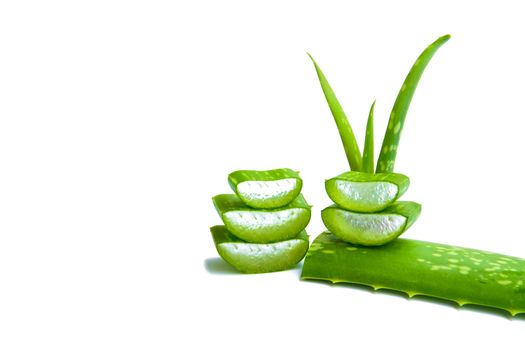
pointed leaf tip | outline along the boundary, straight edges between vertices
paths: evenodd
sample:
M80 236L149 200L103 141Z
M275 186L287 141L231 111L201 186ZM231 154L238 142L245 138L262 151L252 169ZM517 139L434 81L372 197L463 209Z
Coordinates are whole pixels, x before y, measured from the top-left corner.
M307 52L314 65L322 89L338 129L349 165L351 170L360 171L362 166L362 156L358 146L352 129L344 111L331 87L319 66L317 64L311 55Z
M405 120L411 101L417 87L419 81L426 67L435 53L443 44L449 40L450 36L448 34L440 37L427 47L419 56L413 65L402 85L391 112L387 130L386 130L376 169L376 173L389 173L393 172L399 143Z

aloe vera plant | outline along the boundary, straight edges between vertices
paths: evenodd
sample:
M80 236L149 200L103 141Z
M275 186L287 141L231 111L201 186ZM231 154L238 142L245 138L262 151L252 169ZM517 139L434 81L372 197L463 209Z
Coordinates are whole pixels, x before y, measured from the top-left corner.
M239 239L230 233L225 226L215 226L210 229L212 234L216 249L221 257L231 265L241 272L246 273L262 273L279 271L288 269L292 267L302 260L308 250L309 242L308 236L304 230L299 233L296 237L282 241L271 243L249 243Z
M290 239L298 235L306 227L310 220L311 216L311 208L304 198L302 194L298 195L291 203L283 207L271 209L254 209L248 206L243 202L234 194L221 194L212 198L213 202L227 229L234 235L243 240L254 243L266 243L280 241Z
M228 181L231 187L243 202L251 207L264 209L281 207L287 205L297 197L301 191L302 187L302 180L297 172L287 168L263 171L243 170L232 172L228 177Z
M365 229L368 224L354 225L355 220L369 220L373 217L375 224L390 222L395 217L380 212L396 201L408 189L409 179L405 175L393 173L394 166L401 133L410 103L422 74L435 52L451 37L447 35L438 39L423 51L411 69L401 88L391 113L377 165L376 174L374 174L374 133L373 129L375 100L370 109L366 130L364 152L362 158L353 131L340 104L326 78L318 65L310 55L317 73L323 91L335 121L344 146L348 161L352 171L326 181L325 186L328 195L337 205L344 209L357 212L344 214L348 220L331 221L337 218L342 219L342 214L338 216L325 214L324 219L325 224L330 227L342 228L341 224L346 223L346 230L336 230L334 234L347 233L338 237L355 242L360 242L364 244L375 245L385 244L396 237L411 225L404 226L400 221L385 228L385 231L378 235L373 230ZM327 213L337 212L341 213L345 212L331 208ZM373 216L360 215L356 213L377 213ZM414 221L419 216L419 210L418 215L412 216Z
M398 201L380 212L374 213L361 213L349 211L341 208L335 205L329 206L322 211L322 219L326 227L334 234L343 240L350 243L371 246L376 246L385 244L395 239L409 228L417 219L421 211L421 207L418 203L406 201Z
M454 301L460 305L475 304L507 310L511 314L525 313L525 260L518 258L478 250L416 240L400 239L379 247L366 247L349 244L341 240L329 232L324 232L316 238L309 250L304 263L301 278L308 279L326 280L335 283L343 282L367 285L377 289L388 289L406 292L408 296L423 295Z
M393 173L400 137L411 101L423 72L433 56L442 45L449 40L450 35L446 35L439 38L425 49L415 62L405 80L399 92L391 112L387 129L384 138L376 169L376 173ZM310 54L308 54L313 62L324 94L337 126L351 170L356 171L362 171L363 161L355 136L346 116L329 83L318 65ZM373 146L373 113L374 103L371 109L367 129L367 140L365 143L368 147ZM366 172L370 172L370 158L374 157L367 154Z

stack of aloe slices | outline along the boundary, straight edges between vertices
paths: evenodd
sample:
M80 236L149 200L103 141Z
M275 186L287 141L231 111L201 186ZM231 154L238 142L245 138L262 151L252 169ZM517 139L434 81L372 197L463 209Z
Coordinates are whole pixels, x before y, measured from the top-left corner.
M322 212L322 219L326 227L339 238L350 243L371 246L379 246L390 242L407 230L417 219L421 211L421 205L415 202L403 201L397 201L407 190L410 182L407 176L393 172L396 153L407 109L394 106L375 174L374 170L374 114L375 100L370 109L366 130L363 155L362 157L352 129L334 93L320 68L310 55L316 69L324 93L332 112L340 133L351 170L325 181L326 192L335 204L326 208ZM417 83L404 83L400 96L413 93ZM418 80L421 74L417 74Z
M301 193L302 183L299 173L289 169L285 168L265 171L241 170L229 174L228 181L235 194L223 194L213 197L213 203L225 226L213 226L211 230L217 251L222 258L238 270L245 273L261 273L278 271L291 268L303 259L308 249L309 239L305 229L311 219L311 208Z
M344 112L323 73L312 58L324 93L338 128L351 171L326 181L326 192L336 204L323 210L322 218L329 230L319 235L310 248L304 262L301 278L361 284L370 286L376 289L390 289L405 292L410 297L420 294L455 301L459 305L474 304L504 309L512 315L525 312L525 260L518 258L488 252L436 243L396 238L416 220L421 208L417 203L396 201L407 190L409 183L408 177L393 172L400 136L412 97L425 68L435 53L451 37L447 35L439 38L422 52L414 64L403 84L393 107L378 160L375 174L373 174L373 104L369 114L363 157L360 152L351 127Z
M350 243L371 246L376 246L388 243L406 231L418 219L421 209L421 205L417 203L408 201L396 201L408 188L409 178L401 174L374 174L352 171L342 174L325 182L326 191L335 204L326 208L322 212L322 219L326 227L334 234L343 240Z

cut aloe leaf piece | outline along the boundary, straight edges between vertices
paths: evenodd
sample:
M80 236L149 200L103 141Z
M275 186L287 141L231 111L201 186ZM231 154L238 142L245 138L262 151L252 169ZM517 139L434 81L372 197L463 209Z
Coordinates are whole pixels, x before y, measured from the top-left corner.
M241 240L230 233L225 226L215 226L210 229L213 237L216 248L220 256L227 262L241 272L246 273L262 273L279 271L289 269L302 260L308 250L309 242L308 236L304 230L294 238L279 242L260 244L262 243L249 243Z
M403 195L408 188L410 182L408 177L399 173L379 174L373 174L351 171L325 181L325 187L328 195L336 204L345 209L358 212L376 212L384 209Z
M421 205L414 202L400 201L393 204L382 211L377 213L361 213L349 211L341 208L335 205L325 208L322 212L322 219L325 225L330 231L341 239L350 243L371 246L383 245L392 241L404 232L416 221L420 214L421 210Z
M248 206L243 202L234 194L224 194L213 197L214 204L226 227L232 234L245 241L256 243L265 243L285 240L293 238L305 229L311 218L311 208L301 194L298 196L287 206L275 209L254 209Z
M284 206L290 203L300 194L302 187L302 181L298 172L285 168L265 171L245 170L241 170L233 172L228 176L228 181L231 187L237 194L242 201L249 206L255 208L276 208Z
M407 293L411 297L419 294L454 301L460 305L474 304L504 309L512 314L525 313L525 260L519 258L483 251L429 242L405 239L399 239L380 247L366 247L349 244L341 240L329 232L324 232L316 238L309 250L304 262L301 278L361 284L370 286L376 289L390 289Z

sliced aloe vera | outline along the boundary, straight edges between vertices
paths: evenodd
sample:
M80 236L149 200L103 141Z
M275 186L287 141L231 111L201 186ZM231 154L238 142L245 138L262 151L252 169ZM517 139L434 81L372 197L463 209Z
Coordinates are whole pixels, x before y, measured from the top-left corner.
M248 243L239 239L230 233L225 226L215 226L210 229L213 237L216 248L220 256L227 262L241 272L248 273L259 273L272 272L284 270L291 268L303 259L308 249L309 243L309 238L305 231L300 232L296 237L288 240L272 243Z
M355 244L371 246L383 245L395 239L404 232L416 221L420 214L421 210L421 205L414 202L400 201L393 204L382 211L377 213L359 213L350 211L340 208L335 205L325 208L322 212L322 219L326 227L334 234L344 241Z
M285 168L265 171L243 170L232 172L228 177L228 181L231 187L237 194L242 201L253 208L275 208L284 206L290 203L300 194L302 187L302 181L298 172Z
M408 188L410 182L408 177L404 175L396 173L390 173L372 174L354 171L350 171L328 180L325 182L325 186L327 194L336 204L345 209L358 212L376 212L384 209L404 194Z
M256 243L265 243L285 240L293 238L303 231L309 222L311 217L311 208L301 194L287 206L275 209L254 209L248 206L243 202L234 194L224 194L213 197L214 204L226 227L232 234L245 241Z
M506 310L512 314L525 313L525 260L519 258L483 251L429 242L405 239L398 239L387 245L379 247L366 247L351 245L341 240L329 232L325 232L317 237L310 248L304 262L301 278L353 283L371 286L376 289L384 288L405 292L410 296L425 295L455 301L460 305L473 304L495 307Z

